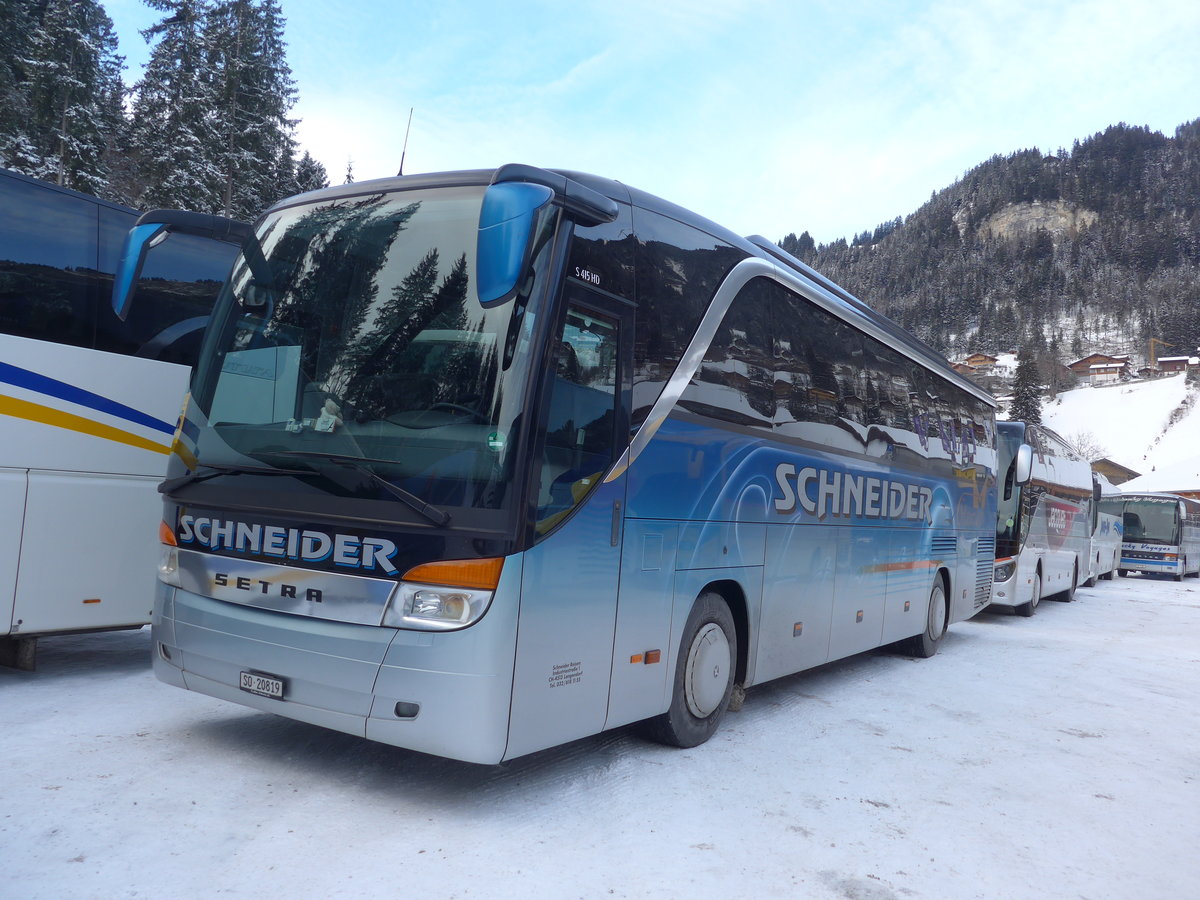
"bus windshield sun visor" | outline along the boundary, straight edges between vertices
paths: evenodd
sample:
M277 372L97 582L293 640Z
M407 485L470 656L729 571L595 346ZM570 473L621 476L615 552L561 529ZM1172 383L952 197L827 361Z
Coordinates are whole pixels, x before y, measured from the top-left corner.
M241 245L253 233L249 224L220 216L175 210L153 210L141 215L126 236L113 285L112 307L118 318L124 321L128 315L136 285L148 251L159 244L171 233L184 233L220 242Z
M613 222L617 218L619 211L616 201L560 173L522 164L507 164L497 170L492 180L493 186L508 183L527 183L549 187L571 218L581 225L589 227Z

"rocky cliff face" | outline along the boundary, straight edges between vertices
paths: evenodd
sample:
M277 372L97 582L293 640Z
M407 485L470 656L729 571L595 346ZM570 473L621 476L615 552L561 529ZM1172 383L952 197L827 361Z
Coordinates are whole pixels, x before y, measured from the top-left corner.
M1042 230L1050 234L1056 245L1065 238L1070 239L1099 220L1098 213L1075 205L1063 200L1030 202L1009 204L983 221L979 227L979 235L983 240L1000 239L1013 239L1030 235L1037 231Z

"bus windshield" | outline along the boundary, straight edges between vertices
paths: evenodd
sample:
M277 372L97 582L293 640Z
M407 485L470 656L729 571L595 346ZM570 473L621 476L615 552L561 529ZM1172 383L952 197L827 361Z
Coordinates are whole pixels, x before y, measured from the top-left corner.
M1124 540L1133 542L1156 543L1175 545L1180 544L1179 519L1179 501L1172 498L1142 498L1124 500L1123 516Z
M314 473L301 479L316 489L339 496L447 506L498 509L506 504L509 465L529 364L533 315L523 297L485 310L477 299L473 274L483 186L384 192L285 208L267 216L243 251L217 307L193 390L197 461L213 468L242 464L248 472L266 466Z

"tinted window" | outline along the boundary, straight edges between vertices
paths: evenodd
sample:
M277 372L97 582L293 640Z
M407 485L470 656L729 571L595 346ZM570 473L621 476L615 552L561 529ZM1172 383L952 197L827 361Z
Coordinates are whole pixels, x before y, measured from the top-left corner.
M860 333L818 306L780 287L771 290L775 311L772 317L776 348L777 379L791 385L791 391L778 391L776 423L782 426L792 423L815 422L832 424L844 419L861 425L865 421L867 393L864 350Z
M97 205L89 200L41 186L0 175L0 332L82 346L91 346L93 340L97 258L96 225Z
M637 265L638 307L634 341L634 423L640 423L680 360L715 292L731 268L747 254L703 232L660 215L637 209L635 222L639 238Z
M771 428L775 409L775 381L770 319L770 281L755 278L740 291L721 322L700 366L680 400L680 406L692 412L740 425Z
M630 206L618 203L619 215L614 222L591 227L575 227L566 275L579 279L589 285L631 300L635 299L634 284L635 239L632 234Z
M619 327L615 320L572 302L567 309L563 326L557 337L551 359L553 373L547 410L546 433L539 474L537 509L535 519L538 535L548 532L594 489L614 459L619 385Z

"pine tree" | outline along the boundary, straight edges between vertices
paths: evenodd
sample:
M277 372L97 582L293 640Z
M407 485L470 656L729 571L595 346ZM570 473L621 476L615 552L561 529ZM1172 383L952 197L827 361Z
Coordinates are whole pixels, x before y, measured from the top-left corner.
M1042 387L1037 363L1033 353L1023 349L1019 355L1013 390L1013 398L1009 410L1009 416L1011 420L1035 424L1041 424L1041 395Z
M121 71L123 67L111 21L96 0L51 0L31 11L41 12L18 60L7 63L10 80L18 69L23 79L22 125L20 137L8 144L6 163L27 174L90 193L105 194L108 182L108 147L123 125ZM22 34L6 36L6 43L23 42ZM13 10L5 10L0 21L20 15Z
M295 181L296 193L311 191L325 188L329 186L328 174L324 166L312 157L306 149L296 168Z
M209 10L204 27L208 71L214 80L215 104L212 113L219 141L216 163L221 173L222 214L236 218L253 219L270 203L296 192L293 131L296 123L287 116L295 101L295 87L285 57L284 20L276 0L220 0Z
M18 160L26 160L37 155L29 133L28 64L34 31L37 23L34 13L36 0L7 0L0 3L0 165L12 168L18 168Z
M209 62L213 54L205 43L204 24L208 7L204 0L146 0L147 4L165 14L162 21L141 33L148 41L156 41L141 81L137 84L127 150L135 159L137 182L125 186L125 201L137 207L178 207L207 212L219 212L222 208L220 189L222 175L219 165L219 134L211 114L218 104Z

